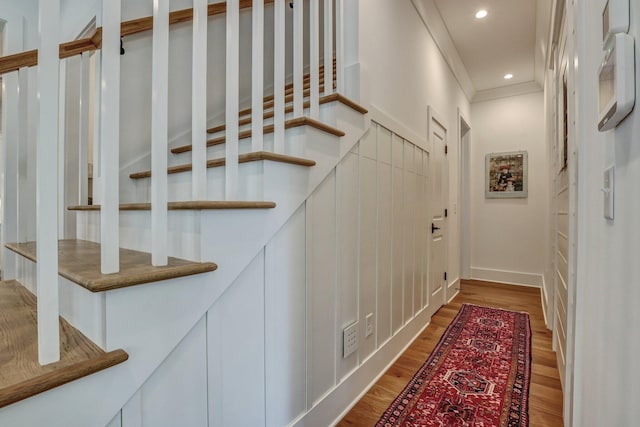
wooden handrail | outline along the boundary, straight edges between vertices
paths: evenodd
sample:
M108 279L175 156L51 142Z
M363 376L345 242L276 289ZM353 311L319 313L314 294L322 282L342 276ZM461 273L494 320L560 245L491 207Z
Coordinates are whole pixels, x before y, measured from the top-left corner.
M60 44L59 57L63 59L82 54L84 52L100 49L102 44L102 28L99 26L93 36ZM36 66L38 63L38 50L32 50L11 55L0 57L0 75L10 72L19 70L20 68ZM122 22L121 27L121 37L133 35L153 29L153 17L145 17L141 18ZM191 21L193 18L193 9L189 8L172 12L170 13L169 20L170 25ZM216 3L208 5L208 15L213 16L226 13L226 3ZM252 7L253 0L240 0L240 9L247 9ZM264 5L273 4L274 0L264 0Z

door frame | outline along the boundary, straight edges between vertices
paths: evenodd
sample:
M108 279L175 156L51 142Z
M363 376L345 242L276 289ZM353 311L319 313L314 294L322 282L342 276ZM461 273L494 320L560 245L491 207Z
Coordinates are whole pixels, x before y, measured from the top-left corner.
M458 136L458 152L459 184L458 205L454 212L458 217L458 227L460 238L460 279L471 279L471 211L470 172L471 146L471 127L470 122L458 106L457 112Z
M435 154L433 135L433 121L437 122L444 131L444 141L446 146L448 146L449 128L443 116L432 106L428 104L427 113L427 141L431 155ZM443 205L445 209L449 209L449 168L447 155L444 155L443 172ZM447 272L449 264L448 263L449 259L448 255L450 243L450 230L448 217L445 217L444 222L445 228L443 232L445 237L444 254L443 253L444 260L445 272ZM447 304L449 296L449 289L457 284L458 278L452 281L448 277L444 287L442 304L437 306L436 311L442 306ZM431 271L431 267L430 263L432 251L430 240L429 247L429 271ZM433 177L432 175L434 168L430 167L429 172L430 176L428 181L433 182ZM430 218L433 218L433 206L430 211Z

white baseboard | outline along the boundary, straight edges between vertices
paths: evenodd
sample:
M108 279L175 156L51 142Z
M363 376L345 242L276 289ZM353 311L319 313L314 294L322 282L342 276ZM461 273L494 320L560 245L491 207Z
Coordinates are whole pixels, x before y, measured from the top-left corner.
M471 267L471 275L472 279L524 286L541 288L543 284L543 275L539 274L497 270Z
M447 304L451 302L459 293L460 282L460 278L456 278L454 281L449 284L448 283L447 295L449 295L451 291L451 288L456 288L456 290L447 300Z
M548 301L548 297L546 287L546 283L544 275L542 277L542 282L541 301L542 309L545 325L550 331L550 329L547 315Z

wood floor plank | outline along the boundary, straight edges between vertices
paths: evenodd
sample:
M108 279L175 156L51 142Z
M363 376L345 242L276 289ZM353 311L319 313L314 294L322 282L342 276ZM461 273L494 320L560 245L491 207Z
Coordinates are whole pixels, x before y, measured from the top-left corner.
M123 362L128 359L128 354L121 349L106 353L69 324L60 317L60 338L61 358L58 362L43 366L38 363L37 340L37 318L36 297L16 281L0 282L0 407L8 405Z
M100 244L83 240L68 239L59 241L59 274L93 292L99 292L131 286L213 271L217 268L216 264L209 262L195 262L169 257L167 266L155 267L151 265L151 254L143 252L120 248L120 272L111 274L102 274L100 268L101 263ZM36 262L36 242L28 242L24 243L9 243L6 247L32 261Z
M551 332L546 329L540 303L540 289L474 280L461 282L461 291L451 303L441 308L433 317L430 324L410 346L338 424L338 426L373 426L426 360L444 332L446 327L451 323L463 303L473 304L526 312L530 314L532 330L532 372L529 405L530 427L562 427L562 392L555 355L551 348Z

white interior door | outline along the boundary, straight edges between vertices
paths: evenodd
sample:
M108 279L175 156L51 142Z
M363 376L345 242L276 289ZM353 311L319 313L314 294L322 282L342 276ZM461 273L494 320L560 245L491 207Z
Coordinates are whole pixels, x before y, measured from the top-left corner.
M447 200L448 173L446 155L446 130L442 124L430 115L430 139L432 143L432 152L430 169L431 175L431 225L429 291L429 316L433 315L445 302L447 282L446 277L447 254L446 225L445 211Z

